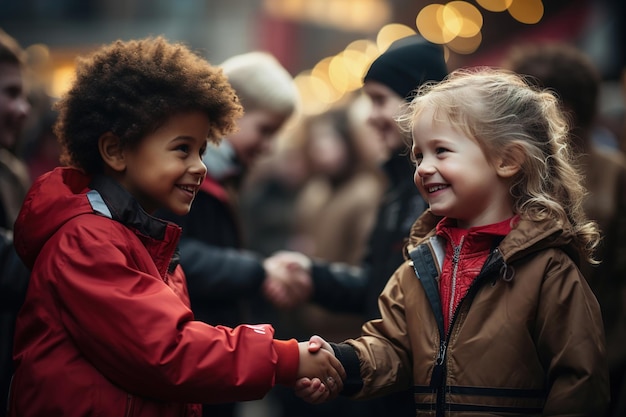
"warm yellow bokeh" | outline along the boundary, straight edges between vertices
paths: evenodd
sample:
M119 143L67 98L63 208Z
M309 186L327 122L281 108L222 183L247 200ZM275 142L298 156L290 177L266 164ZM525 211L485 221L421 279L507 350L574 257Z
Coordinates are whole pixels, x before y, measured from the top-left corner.
M496 12L502 12L508 9L513 2L513 0L476 0L479 5L485 9L489 11Z
M389 4L384 0L264 0L263 9L268 15L283 19L311 22L323 26L331 26L353 31L372 31L388 22L391 12Z
M401 24L396 23L392 23L384 26L378 32L376 39L376 44L378 48L379 53L381 53L388 49L388 48L394 41L416 34L416 31L408 26Z
M74 65L63 65L54 69L52 75L52 82L50 86L50 90L48 93L53 97L60 97L66 93L70 88L74 80L75 76L75 69Z
M426 39L434 43L440 44L444 44L448 42L457 35L445 27L443 13L444 6L441 4L431 4L424 7L418 14L416 18L416 26L421 35Z
M483 16L477 8L471 4L465 1L452 1L444 6L443 11L444 23L449 30L459 36L467 38L472 37L479 33L483 24Z
M508 11L513 18L522 23L529 24L536 24L542 19L544 11L544 7L541 0L513 0L512 4L509 6Z
M480 32L475 35L471 37L457 37L447 44L446 45L449 49L457 53L464 54L470 54L476 51L480 45L482 41L482 35Z

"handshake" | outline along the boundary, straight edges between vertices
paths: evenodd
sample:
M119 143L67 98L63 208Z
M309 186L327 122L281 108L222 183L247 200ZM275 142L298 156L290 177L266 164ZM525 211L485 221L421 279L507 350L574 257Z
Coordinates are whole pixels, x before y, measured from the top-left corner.
M263 284L262 289L265 296L272 304L278 308L286 310L292 309L304 303L309 299L313 292L313 284L311 276L311 260L305 255L299 252L287 251L279 251L264 260L263 264L266 274L266 278Z
M343 382L346 378L345 370L339 360L335 357L334 352L329 343L319 336L312 336L308 342L299 342L300 356L300 362L298 370L298 379L294 388L295 395L307 402L313 404L318 404L336 397L343 389Z

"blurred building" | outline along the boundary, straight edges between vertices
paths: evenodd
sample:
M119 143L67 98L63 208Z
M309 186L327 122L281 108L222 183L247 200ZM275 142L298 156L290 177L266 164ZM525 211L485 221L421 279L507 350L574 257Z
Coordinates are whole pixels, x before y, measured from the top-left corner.
M380 36L383 28L394 26L402 31L411 30L426 35L425 31L434 31L432 35L438 39L456 30L452 37L440 41L446 43L450 69L467 65L488 65L496 63L510 45L523 40L565 40L575 43L591 55L607 80L617 80L624 65L624 19L623 0L476 0L441 2L418 0L54 0L0 0L0 27L18 39L22 46L28 47L33 64L48 84L52 95L62 92L72 74L74 57L104 43L161 34L173 41L183 41L202 54L213 63L218 63L232 55L260 48L273 53L294 76L313 69L325 59L341 54L347 46L358 40L381 44ZM369 61L361 60L352 75L358 81ZM353 89L359 86L353 82L344 88ZM380 51L368 52L367 60ZM325 99L332 101L339 98L335 94Z

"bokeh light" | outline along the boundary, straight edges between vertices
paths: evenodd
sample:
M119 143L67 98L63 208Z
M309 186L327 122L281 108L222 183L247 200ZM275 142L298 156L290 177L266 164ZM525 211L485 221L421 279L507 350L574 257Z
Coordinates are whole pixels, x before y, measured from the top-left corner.
M502 12L508 9L511 4L512 4L514 0L476 0L479 5L485 9L489 11L496 12Z
M52 76L52 81L49 92L50 96L57 98L62 96L68 91L72 84L74 80L75 76L75 65L64 65L54 69Z
M483 16L477 8L471 4L465 1L453 1L444 5L443 12L444 22L448 28L458 36L469 38L476 36L481 30L483 23Z
M390 23L383 26L377 33L375 42L363 39L354 41L334 56L327 57L319 61L311 71L302 73L297 76L299 89L302 95L307 97L304 101L309 113L322 111L348 94L362 87L362 79L371 62L388 48L395 41L418 33L428 41L442 45L444 49L444 57L447 62L452 53L463 54L471 54L477 51L483 41L483 31L484 18L480 9L468 1L454 0L444 4L432 3L422 8L416 16L414 28L398 23ZM543 18L544 8L542 0L477 0L477 5L490 12L508 12L514 19L525 24L535 24ZM308 8L309 15L321 14L324 8L319 4L313 5L305 0L266 0L266 5L289 4L290 9ZM367 0L366 4L373 5L377 1ZM347 9L340 13L331 13L346 16ZM320 4L331 4L321 0ZM332 6L339 9L339 3Z
M416 31L408 26L402 24L395 23L386 25L380 29L377 35L376 42L378 49L379 53L381 53L388 49L388 48L394 41L416 34Z
M519 22L527 24L535 24L539 22L543 16L544 10L543 4L541 0L514 0L508 9L510 15Z
M482 41L482 35L479 31L477 34L471 37L457 37L450 42L446 44L449 49L457 53L464 54L470 54L476 51L480 45Z
M426 39L434 43L440 44L444 44L456 37L456 33L452 32L445 24L443 11L445 7L441 4L435 4L426 5L418 14L416 18L416 26L421 35ZM454 9L450 9L450 13L454 13Z

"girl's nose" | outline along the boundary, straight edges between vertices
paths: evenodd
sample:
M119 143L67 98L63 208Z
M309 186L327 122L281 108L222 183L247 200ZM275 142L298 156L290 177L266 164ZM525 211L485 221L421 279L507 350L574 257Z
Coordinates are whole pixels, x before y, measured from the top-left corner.
M421 161L421 163L417 166L416 173L421 177L425 177L433 174L435 170L433 165L426 160L425 159Z

